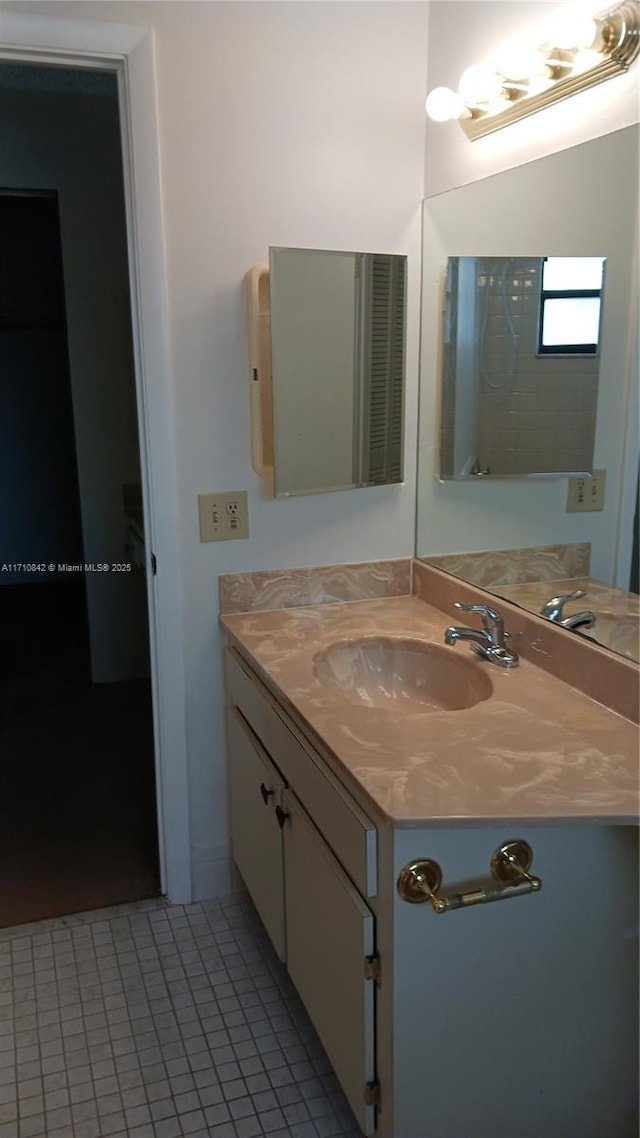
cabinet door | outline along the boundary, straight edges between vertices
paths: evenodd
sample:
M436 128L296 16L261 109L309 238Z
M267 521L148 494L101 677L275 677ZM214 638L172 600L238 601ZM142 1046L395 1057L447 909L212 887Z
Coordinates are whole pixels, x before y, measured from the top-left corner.
M285 960L285 938L282 837L274 809L279 805L284 782L246 723L235 709L228 709L228 731L231 841L233 857L280 960Z
M363 1133L371 1135L375 1126L375 1111L365 1102L366 1086L375 1079L374 1024L374 982L365 978L365 958L374 952L374 917L343 871L291 790L283 792L283 804L287 817L284 827L286 918L287 930L287 965L290 976L311 1018Z

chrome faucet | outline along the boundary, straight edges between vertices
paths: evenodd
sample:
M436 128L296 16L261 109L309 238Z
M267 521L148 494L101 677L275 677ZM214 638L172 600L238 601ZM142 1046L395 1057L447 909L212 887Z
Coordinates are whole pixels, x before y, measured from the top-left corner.
M596 615L591 611L585 610L562 619L559 623L563 627L574 630L579 630L585 628L593 628L596 623Z
M553 622L558 623L567 628L571 629L590 628L594 626L596 622L595 613L585 610L566 617L563 616L563 608L566 602L579 599L587 595L583 589L578 589L573 592L559 595L551 598L540 611L541 615Z
M497 610L482 604L466 604L455 602L455 608L463 612L471 612L481 614L482 629L452 626L445 631L444 638L446 645L453 645L460 640L469 641L473 650L480 656L501 667L510 668L518 665L519 661L517 654L509 649L506 644L510 634L505 632L503 618Z

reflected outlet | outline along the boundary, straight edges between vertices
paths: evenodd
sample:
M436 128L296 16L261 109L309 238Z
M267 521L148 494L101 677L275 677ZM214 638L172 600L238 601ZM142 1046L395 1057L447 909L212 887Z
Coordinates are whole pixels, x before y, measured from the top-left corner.
M247 491L228 491L226 492L212 492L198 495L198 507L201 542L234 540L249 538Z
M591 512L603 510L606 476L606 470L600 469L593 471L592 477L576 477L568 479L568 486L566 512Z

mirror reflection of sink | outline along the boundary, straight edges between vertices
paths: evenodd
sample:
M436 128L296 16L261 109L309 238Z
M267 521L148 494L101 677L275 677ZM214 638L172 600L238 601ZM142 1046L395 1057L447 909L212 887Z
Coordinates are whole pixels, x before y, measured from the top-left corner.
M609 611L596 611L596 622L593 628L584 630L584 634L606 647L611 649L634 660L638 660L640 656L640 618L637 614L631 613L622 614Z
M397 711L399 707L413 705L415 710L452 711L469 708L489 698L493 692L492 682L479 661L456 654L446 647L407 638L379 637L366 637L337 642L314 657L314 673L325 687L360 705Z

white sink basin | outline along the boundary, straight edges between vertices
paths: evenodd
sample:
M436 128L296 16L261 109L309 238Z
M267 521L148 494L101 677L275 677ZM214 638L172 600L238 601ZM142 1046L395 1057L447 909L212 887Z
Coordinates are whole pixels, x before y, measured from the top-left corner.
M412 705L420 710L453 711L469 708L489 698L493 692L493 685L484 665L478 660L457 655L447 647L408 638L366 637L338 642L314 656L314 673L325 687L360 705L397 711L400 705Z

